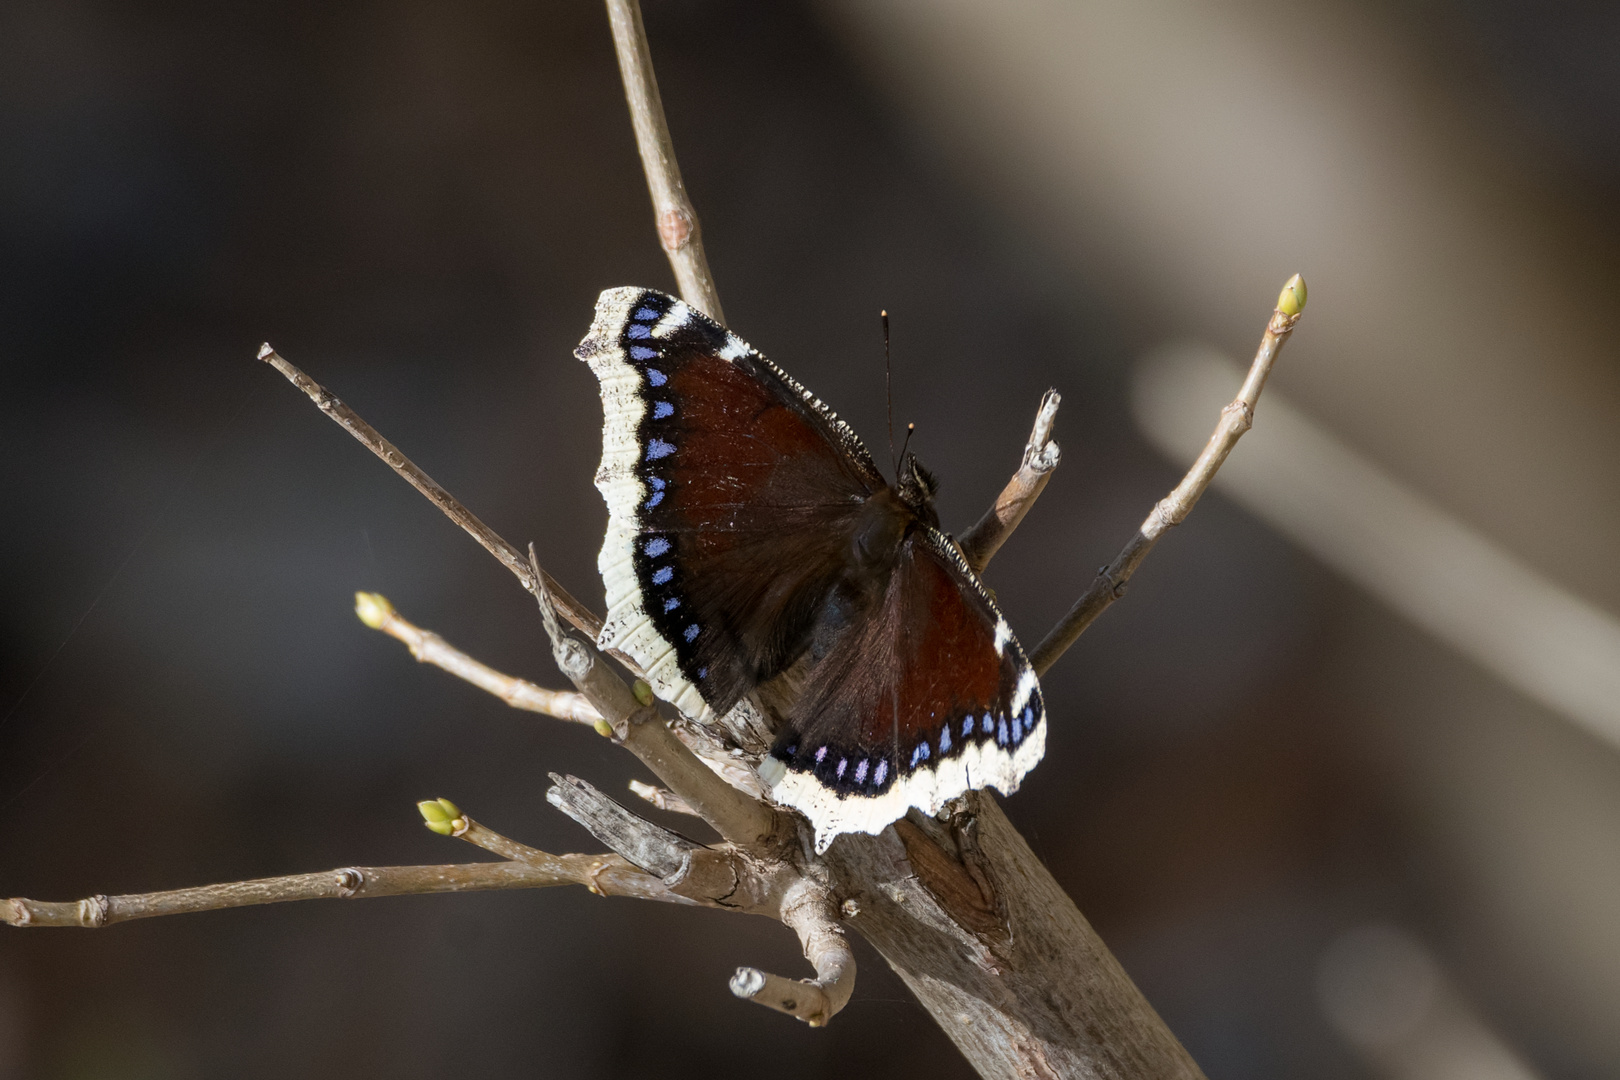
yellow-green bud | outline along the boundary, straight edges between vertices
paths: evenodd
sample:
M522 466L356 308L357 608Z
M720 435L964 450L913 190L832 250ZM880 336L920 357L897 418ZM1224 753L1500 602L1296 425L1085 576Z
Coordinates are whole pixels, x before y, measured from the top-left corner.
M1306 303L1307 295L1306 285L1301 275L1296 273L1288 281L1283 288L1277 302L1277 310L1287 316L1297 316L1303 309Z
M454 833L462 816L458 807L447 799L425 800L418 802L417 806L427 828L440 835L449 836Z
M634 696L644 706L652 706L654 699L654 694L651 687L645 680L637 679L634 683L632 688Z
M613 737L614 733L613 729L607 721L602 719L597 719L593 725L596 732L603 737L608 738Z
M358 592L355 595L355 612L364 625L373 629L380 629L394 612L393 606L387 598L378 593Z

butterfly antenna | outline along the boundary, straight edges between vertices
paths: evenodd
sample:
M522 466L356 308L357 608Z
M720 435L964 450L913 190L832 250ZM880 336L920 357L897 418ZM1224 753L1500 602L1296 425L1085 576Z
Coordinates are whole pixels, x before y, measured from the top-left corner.
M898 480L898 459L895 455L893 437L894 432L892 392L892 366L890 356L890 330L888 313L885 309L880 311L880 318L882 323L885 352L885 382L888 424L888 442L891 455L891 464Z
M915 423L908 423L906 435L901 448L900 457L897 461L896 466L896 471L898 476L898 461L903 460L905 456L911 438L915 431L916 426Z

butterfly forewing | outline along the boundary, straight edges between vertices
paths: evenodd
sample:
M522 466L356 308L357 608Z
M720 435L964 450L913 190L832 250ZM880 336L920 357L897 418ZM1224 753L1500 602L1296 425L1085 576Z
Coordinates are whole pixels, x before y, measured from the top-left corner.
M852 520L866 497L883 481L849 428L749 345L676 299L650 290L617 288L601 295L592 331L578 351L601 381L605 415L603 460L596 481L610 508L609 530L599 557L609 609L599 644L624 650L642 666L656 692L692 716L724 712L755 685L780 672L802 650L820 599L839 572Z

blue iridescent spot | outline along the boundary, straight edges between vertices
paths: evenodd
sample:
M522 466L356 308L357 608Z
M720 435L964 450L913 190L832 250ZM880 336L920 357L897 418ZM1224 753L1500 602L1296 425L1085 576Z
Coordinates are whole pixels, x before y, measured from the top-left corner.
M664 491L657 491L645 502L644 506L649 509L657 506L662 500L664 496Z
M644 553L650 557L660 557L670 550L671 545L668 539L663 537L655 537L645 542Z
M940 741L940 753L944 754L949 752L951 744L950 728L948 724L942 730Z
M655 310L649 307L641 307L635 312L633 317L637 320L642 321L656 321L659 317L659 313Z
M962 725L962 733L963 737L967 737L972 734L975 724L975 718L970 714L964 718Z
M663 386L667 381L667 376L662 372L656 369L648 368L646 371L649 383L655 387Z
M648 339L651 335L651 328L642 325L632 324L626 328L626 336L631 339L638 340Z
M841 757L835 771L837 778L842 779L843 776L848 764L847 758L843 758Z
M705 679L708 673L708 667L703 667L698 670L697 677L700 680Z
M1032 708L1026 706L1022 714L1024 730L1026 734L1032 733L1035 727L1035 720Z
M639 345L630 347L630 354L633 359L643 361L655 358L659 354L657 349Z
M1008 739L1008 730L1005 716L999 719L997 730L997 741L998 745L1006 746Z
M873 777L873 784L880 787L884 782L887 776L888 770L888 764L886 758L879 761Z
M930 745L926 740L917 747L917 752L921 760L927 760L930 756Z
M664 602L663 609L666 614L676 609L680 606L681 602L680 598L669 598Z
M666 488L666 483L663 479L656 477L647 477L646 482L658 491L662 491Z
M983 717L981 723L981 729L983 733L988 734L994 730L994 721L992 715L987 712Z
M689 643L696 639L700 632L700 627L696 624L692 624L687 627L683 634L685 640Z
M824 745L818 748L814 756L814 760L818 765L822 763L828 751L828 747Z
M920 747L913 750L910 760L910 767L915 769L919 761Z
M649 461L660 459L674 453L675 449L673 444L663 440L655 438L650 441L647 447L646 456Z
M865 759L863 759L857 764L854 776L855 783L860 784L865 783L869 768L869 762Z
M654 404L653 415L655 419L664 419L674 414L674 406L670 402L660 401Z
M656 584L662 585L670 581L673 575L673 570L669 567L663 567L656 571L652 576L652 581Z

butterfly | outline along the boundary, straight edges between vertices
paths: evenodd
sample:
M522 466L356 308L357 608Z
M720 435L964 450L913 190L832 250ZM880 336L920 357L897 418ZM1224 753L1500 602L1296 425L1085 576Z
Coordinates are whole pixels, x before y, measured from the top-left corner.
M1009 794L1043 755L1047 727L1038 679L994 601L939 523L932 501L938 484L911 452L901 456L894 485L887 483L853 430L785 372L736 335L673 296L626 286L601 293L591 330L576 351L599 379L604 414L602 459L595 481L610 511L599 563L609 609L597 644L632 657L657 695L700 723L742 706L755 688L800 664L807 665L803 691L787 713L758 772L775 802L800 810L815 827L818 852L843 832L876 833L914 807L933 815L951 798L990 784Z

